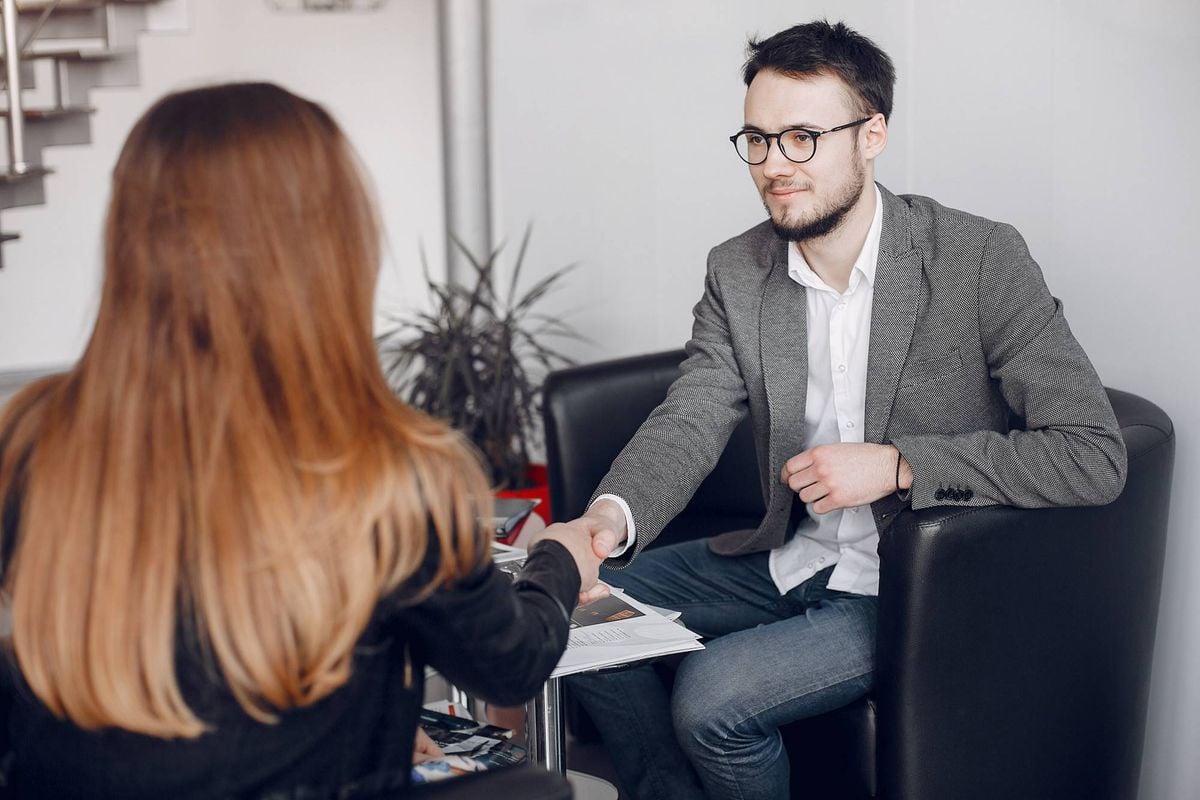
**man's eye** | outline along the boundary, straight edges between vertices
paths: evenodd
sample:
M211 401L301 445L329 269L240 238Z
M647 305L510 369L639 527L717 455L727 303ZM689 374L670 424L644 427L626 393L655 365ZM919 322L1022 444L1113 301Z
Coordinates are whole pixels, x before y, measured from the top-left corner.
M748 143L753 146L761 146L766 143L766 139L762 134L756 133L746 133L745 135Z
M787 131L786 138L787 144L794 144L800 146L809 146L814 138L808 132L801 130Z

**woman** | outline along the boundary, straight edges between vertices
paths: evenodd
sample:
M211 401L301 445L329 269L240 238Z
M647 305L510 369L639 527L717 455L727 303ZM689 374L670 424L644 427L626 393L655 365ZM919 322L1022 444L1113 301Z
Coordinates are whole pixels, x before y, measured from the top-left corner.
M3 500L3 603L12 620L6 643L8 779L21 797L350 797L407 784L426 662L462 687L496 703L516 704L535 694L565 648L569 616L579 592L596 584L587 533L554 525L533 550L516 585L491 566L487 536L475 521L491 500L476 459L455 433L394 399L378 367L370 323L380 239L375 214L346 139L323 109L270 84L239 84L178 93L162 99L134 126L115 170L106 233L104 286L98 318L85 354L71 372L34 383L11 402L0 422L0 496Z

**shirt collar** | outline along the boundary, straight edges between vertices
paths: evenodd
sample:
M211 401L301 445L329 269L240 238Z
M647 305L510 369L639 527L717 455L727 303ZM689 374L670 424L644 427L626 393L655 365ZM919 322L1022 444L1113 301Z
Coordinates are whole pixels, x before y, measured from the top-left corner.
M861 280L865 279L871 287L874 283L881 236L883 210L881 194L876 186L872 184L875 195L875 209L872 223L862 248L856 259L848 285L847 294L854 292ZM788 273L790 278L804 286L818 290L834 292L809 266L795 243L791 243L788 248Z

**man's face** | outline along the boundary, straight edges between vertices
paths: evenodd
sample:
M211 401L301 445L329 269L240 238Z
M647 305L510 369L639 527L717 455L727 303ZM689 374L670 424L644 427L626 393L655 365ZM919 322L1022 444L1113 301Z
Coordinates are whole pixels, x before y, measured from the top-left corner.
M862 194L866 179L867 161L857 145L860 128L853 128L818 137L815 157L802 164L795 163L781 155L777 140L772 139L766 161L749 168L777 233L787 239L797 242L821 237L835 230ZM821 75L796 79L769 69L757 74L748 88L745 100L745 128L773 134L795 127L824 131L861 118L851 105L848 90L839 78Z

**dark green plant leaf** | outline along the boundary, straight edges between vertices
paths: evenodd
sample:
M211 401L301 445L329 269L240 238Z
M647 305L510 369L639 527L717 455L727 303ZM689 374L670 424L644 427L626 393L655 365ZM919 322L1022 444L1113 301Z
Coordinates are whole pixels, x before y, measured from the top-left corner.
M502 246L481 260L453 236L450 240L471 267L471 280L464 285L437 282L430 277L425 251L421 248L422 267L430 299L430 309L413 313L384 315L389 327L376 338L386 377L393 388L415 407L448 421L470 438L488 462L494 483L515 488L524 484L531 443L540 435L541 379L547 371L573 361L545 344L546 337L587 341L561 320L532 310L575 264L544 277L518 298L519 281L533 226L527 227L519 245L504 298L497 296L495 278Z

